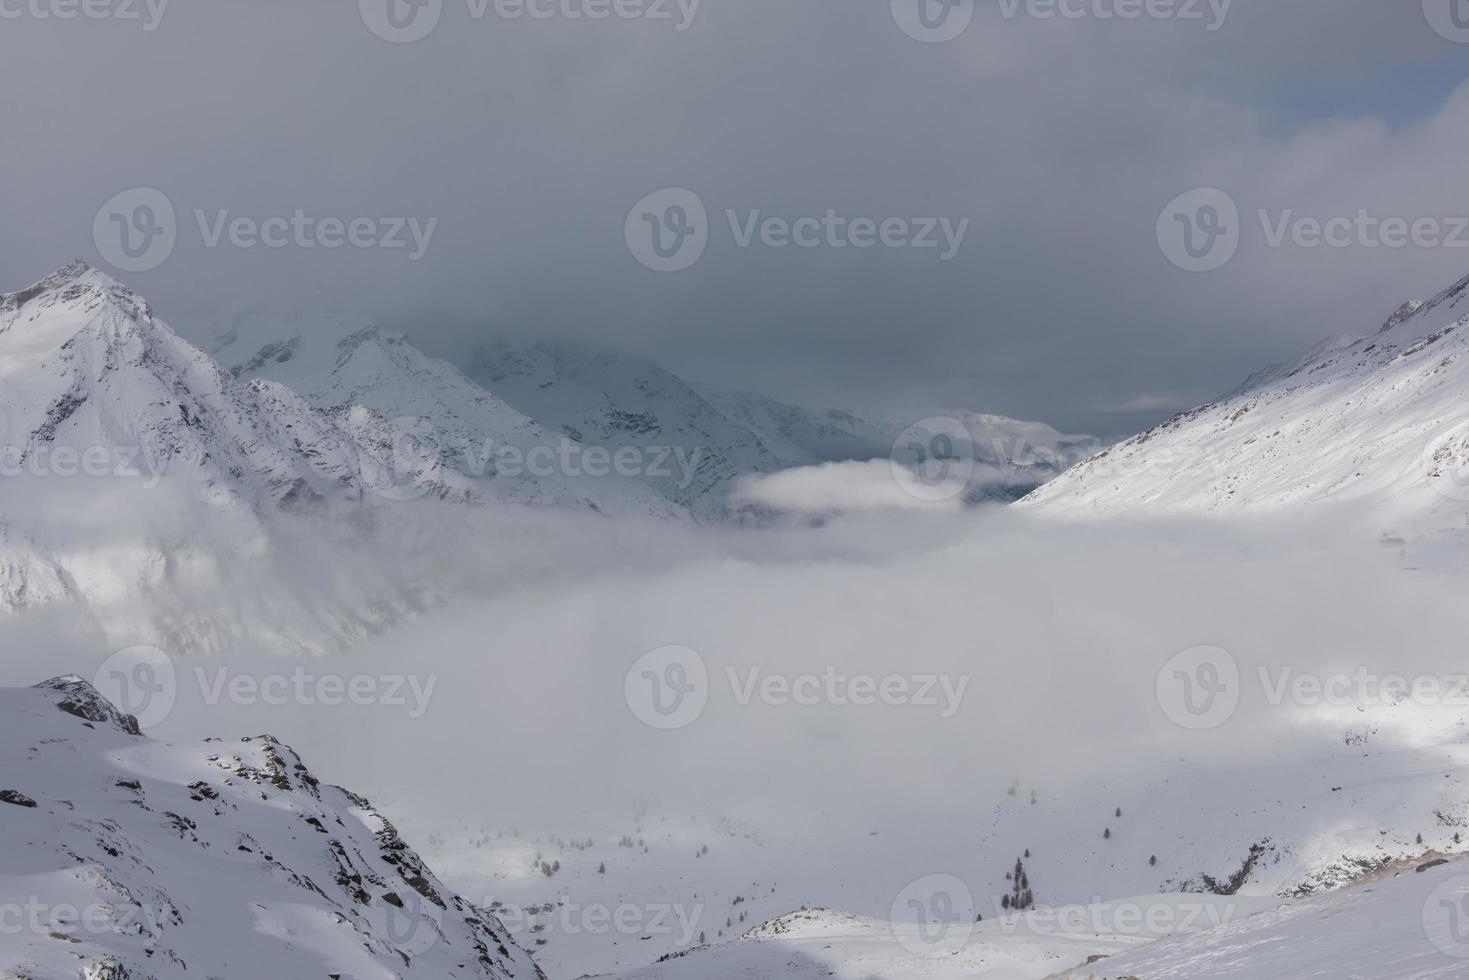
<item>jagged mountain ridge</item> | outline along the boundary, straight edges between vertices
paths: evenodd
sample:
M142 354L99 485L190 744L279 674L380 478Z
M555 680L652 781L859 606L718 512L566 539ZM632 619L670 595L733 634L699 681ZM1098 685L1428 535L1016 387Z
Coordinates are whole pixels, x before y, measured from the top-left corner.
M293 393L264 381L240 383L155 316L144 299L106 274L76 262L24 291L0 296L0 411L4 415L7 462L24 473L46 470L59 447L76 453L115 454L107 463L124 472L182 477L241 506L305 504L344 494L362 499L372 492L379 473L390 473L410 481L416 495L465 500L473 496L473 487L430 457L417 458L402 444L389 456L374 456L371 441L352 437L376 431L385 442L395 443L387 422L358 406L345 406L336 418L317 412Z
M645 466L644 481L670 502L702 519L728 515L727 495L735 478L781 469L780 460L752 433L730 420L693 387L650 358L556 341L516 342L502 336L479 346L468 369L469 376L516 408L581 445L601 447L614 452L625 447L639 449Z
M12 915L0 950L0 974L42 980L177 980L226 976L460 978L543 980L543 975L493 915L449 891L367 800L317 780L292 749L267 735L227 743L214 738L195 745L169 745L142 737L135 719L120 712L83 679L65 675L27 689L0 688L0 705L12 728L0 752L0 798L10 858L0 872L0 903L23 912L19 931Z
M105 274L77 262L21 292L0 295L0 517L0 607L13 612L71 603L118 641L158 643L207 655L241 641L291 652L335 650L412 614L425 597L395 581L386 562L339 562L320 569L323 556L351 551L396 520L395 501L422 498L459 504L479 499L473 483L418 449L390 421L357 404L320 412L287 387L266 381L239 382L154 315L143 298Z
M622 480L577 479L559 472L532 472L516 463L537 447L555 448L564 439L470 379L451 364L426 356L401 334L390 332L359 316L291 314L279 317L252 311L235 317L212 339L211 353L235 378L266 379L297 390L318 408L336 412L363 405L409 430L447 465L471 480L482 494L507 502L609 513L630 513L672 518L675 509L648 488Z
M1408 303L1371 337L1331 337L1297 362L1264 370L1224 398L1177 416L1082 463L1027 497L1023 505L1059 515L1135 513L1277 512L1331 502L1354 503L1379 511L1385 527L1434 531L1463 526L1469 497L1469 328L1469 281L1467 277L1426 303Z

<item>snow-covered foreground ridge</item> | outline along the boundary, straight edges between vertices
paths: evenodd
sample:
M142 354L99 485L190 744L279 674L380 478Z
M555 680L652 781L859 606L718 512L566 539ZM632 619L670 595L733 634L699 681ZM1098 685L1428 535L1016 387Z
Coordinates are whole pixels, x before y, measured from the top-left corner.
M1275 511L1332 501L1357 503L1379 511L1386 527L1435 530L1464 525L1469 509L1469 328L1469 281L1468 277L1428 302L1407 303L1377 334L1363 338L1344 336L1329 339L1297 362L1265 369L1222 400L1184 413L1082 463L1028 497L1023 505L1062 515Z
M1143 980L1223 980L1229 978L1368 980L1446 980L1469 972L1469 865L1430 858L1391 867L1370 879L1336 892L1297 900L1239 902L1223 899L1202 900L1190 911L1187 897L1159 895L1112 904L1042 911L963 928L962 941L924 951L921 931L825 910L802 911L770 922L730 942L706 947L621 976L623 980L752 980L777 976L798 980Z
M346 790L320 783L291 749L268 736L176 746L141 737L135 719L121 713L85 681L66 675L28 689L0 688L0 712L8 726L0 751L0 819L6 840L0 867L0 976L28 980L129 980L228 977L478 978L537 980L542 974L494 916L446 889L370 803Z

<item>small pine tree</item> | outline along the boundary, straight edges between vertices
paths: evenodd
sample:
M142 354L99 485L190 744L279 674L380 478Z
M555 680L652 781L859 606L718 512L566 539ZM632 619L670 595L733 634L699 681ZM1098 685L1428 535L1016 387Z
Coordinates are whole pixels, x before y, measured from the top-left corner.
M1104 839L1110 839L1112 835L1109 827L1104 830Z
M1423 838L1421 833L1419 833L1416 838L1416 842L1419 846L1423 844Z
M1028 859L1031 857L1031 853L1030 849L1026 848L1024 852L1024 858Z
M1157 862L1156 854L1150 857L1150 866L1156 866Z
M605 862L599 864L598 874L605 874L606 872Z
M702 945L706 943L706 935L702 930L699 937L699 943Z
M1115 811L1115 817L1120 818L1122 815L1122 811L1119 806Z

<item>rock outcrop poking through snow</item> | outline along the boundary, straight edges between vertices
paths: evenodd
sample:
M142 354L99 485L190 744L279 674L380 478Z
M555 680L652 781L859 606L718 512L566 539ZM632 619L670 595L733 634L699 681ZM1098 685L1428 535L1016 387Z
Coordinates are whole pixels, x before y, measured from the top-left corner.
M139 736L137 725L80 678L66 675L27 689L0 689L0 712L9 726L0 753L0 798L8 858L0 871L0 907L5 913L0 975L40 980L87 977L175 980L218 977L322 977L537 980L542 974L491 913L450 892L366 799L318 781L292 749L269 736L171 746Z

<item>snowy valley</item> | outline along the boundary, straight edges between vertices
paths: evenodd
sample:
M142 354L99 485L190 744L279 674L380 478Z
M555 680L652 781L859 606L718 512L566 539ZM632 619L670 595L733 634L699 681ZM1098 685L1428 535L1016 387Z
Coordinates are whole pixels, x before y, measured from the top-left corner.
M1445 653L1469 625L1455 531L1462 523L1461 285L1409 311L1376 337L1331 343L1225 398L1064 470L1090 443L1040 424L949 412L972 447L962 462L1017 483L1060 474L1015 507L920 498L914 507L829 507L814 521L743 520L723 502L735 487L763 487L766 500L822 493L854 474L903 484L892 457L910 445L946 466L931 420L908 434L882 413L810 412L755 393L704 396L652 361L553 345L488 344L465 372L360 319L239 316L204 355L155 318L142 298L102 273L76 266L5 300L0 329L7 439L21 472L5 480L0 559L6 714L15 732L0 784L25 846L0 865L0 909L108 909L91 923L23 924L3 966L25 979L236 976L244 959L287 973L304 961L344 976L750 977L967 978L1286 976L1451 977L1469 955L1456 917L1469 899L1469 681ZM604 450L708 447L691 480L509 475L502 464L561 442ZM1341 942L1335 921L1381 923L1372 950ZM107 472L57 477L68 463L106 446ZM677 684L698 695L697 711L659 715ZM219 743L220 733L265 731L273 737Z

